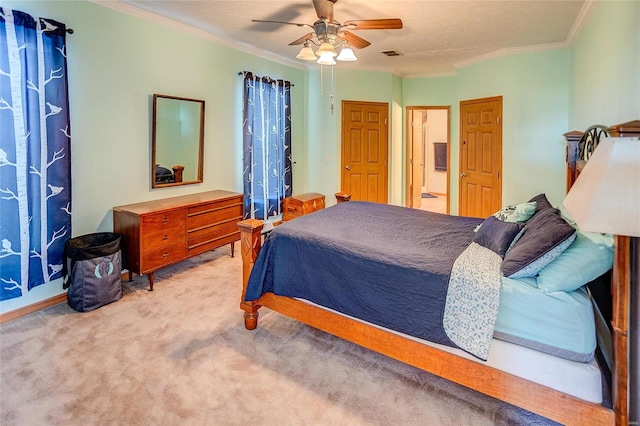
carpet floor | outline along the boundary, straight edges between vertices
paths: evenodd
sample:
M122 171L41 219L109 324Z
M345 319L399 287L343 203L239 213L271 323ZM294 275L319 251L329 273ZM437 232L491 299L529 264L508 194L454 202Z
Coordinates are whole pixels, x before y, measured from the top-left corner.
M439 425L552 425L551 421L457 385L309 327L262 308L258 330L245 331L239 304L241 288L241 258L230 258L228 246L156 272L154 292L149 292L147 277L137 277L131 282L124 282L124 294L121 300L88 313L77 313L64 303L0 325L0 421L2 425Z

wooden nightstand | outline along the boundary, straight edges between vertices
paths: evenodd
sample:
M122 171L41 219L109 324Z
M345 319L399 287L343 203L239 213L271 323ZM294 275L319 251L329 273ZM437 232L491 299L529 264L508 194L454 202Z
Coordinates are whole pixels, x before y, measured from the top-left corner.
M325 208L325 196L318 193L307 193L288 197L283 199L283 221L287 221L303 215L308 214L321 209Z

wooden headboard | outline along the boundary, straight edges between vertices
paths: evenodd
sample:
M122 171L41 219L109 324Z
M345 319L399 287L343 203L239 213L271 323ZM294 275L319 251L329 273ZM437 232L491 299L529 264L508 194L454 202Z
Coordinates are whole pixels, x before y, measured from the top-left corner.
M639 379L637 368L640 363L640 354L630 349L638 335L637 325L630 324L630 312L635 312L639 309L637 297L630 297L631 275L629 271L632 253L639 252L637 239L616 235L614 247L614 266L611 277L599 282L595 281L588 285L594 300L599 353L603 358L604 364L611 369L612 402L615 415L615 425L630 424L637 420L628 416L637 416ZM608 127L598 125L589 127L584 133L575 131L564 134L567 143L567 190L568 192L603 137L640 137L640 119ZM630 343L628 336L632 336Z
M583 132L577 131L568 132L564 134L567 143L566 148L567 176L567 193L602 138L609 136L614 137L636 137L640 136L640 119L608 127L601 125L595 125L590 127Z

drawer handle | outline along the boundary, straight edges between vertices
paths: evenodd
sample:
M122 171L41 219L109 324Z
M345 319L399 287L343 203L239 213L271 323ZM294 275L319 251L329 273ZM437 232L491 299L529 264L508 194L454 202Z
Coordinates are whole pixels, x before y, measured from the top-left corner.
M163 259L168 257L169 255L168 251L167 253L166 251L162 256Z
M163 219L162 223L165 224L169 223L169 219L167 217L163 218Z
M288 207L288 211L290 212L294 212L298 210L297 209L296 207Z
M162 238L162 240L168 240L169 239L168 235L165 234Z
M316 201L314 201L313 204L313 205L314 210L317 206Z

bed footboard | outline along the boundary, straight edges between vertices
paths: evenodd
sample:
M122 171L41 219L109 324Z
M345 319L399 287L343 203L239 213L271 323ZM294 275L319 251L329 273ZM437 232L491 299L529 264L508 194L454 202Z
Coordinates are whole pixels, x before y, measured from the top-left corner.
M262 237L261 232L264 226L264 222L254 219L249 219L237 223L240 230L241 238L240 236L243 274L243 286L240 307L244 312L245 329L253 330L257 327L258 319L258 309L261 307L257 301L245 302L245 298L248 280L254 264L262 245Z

